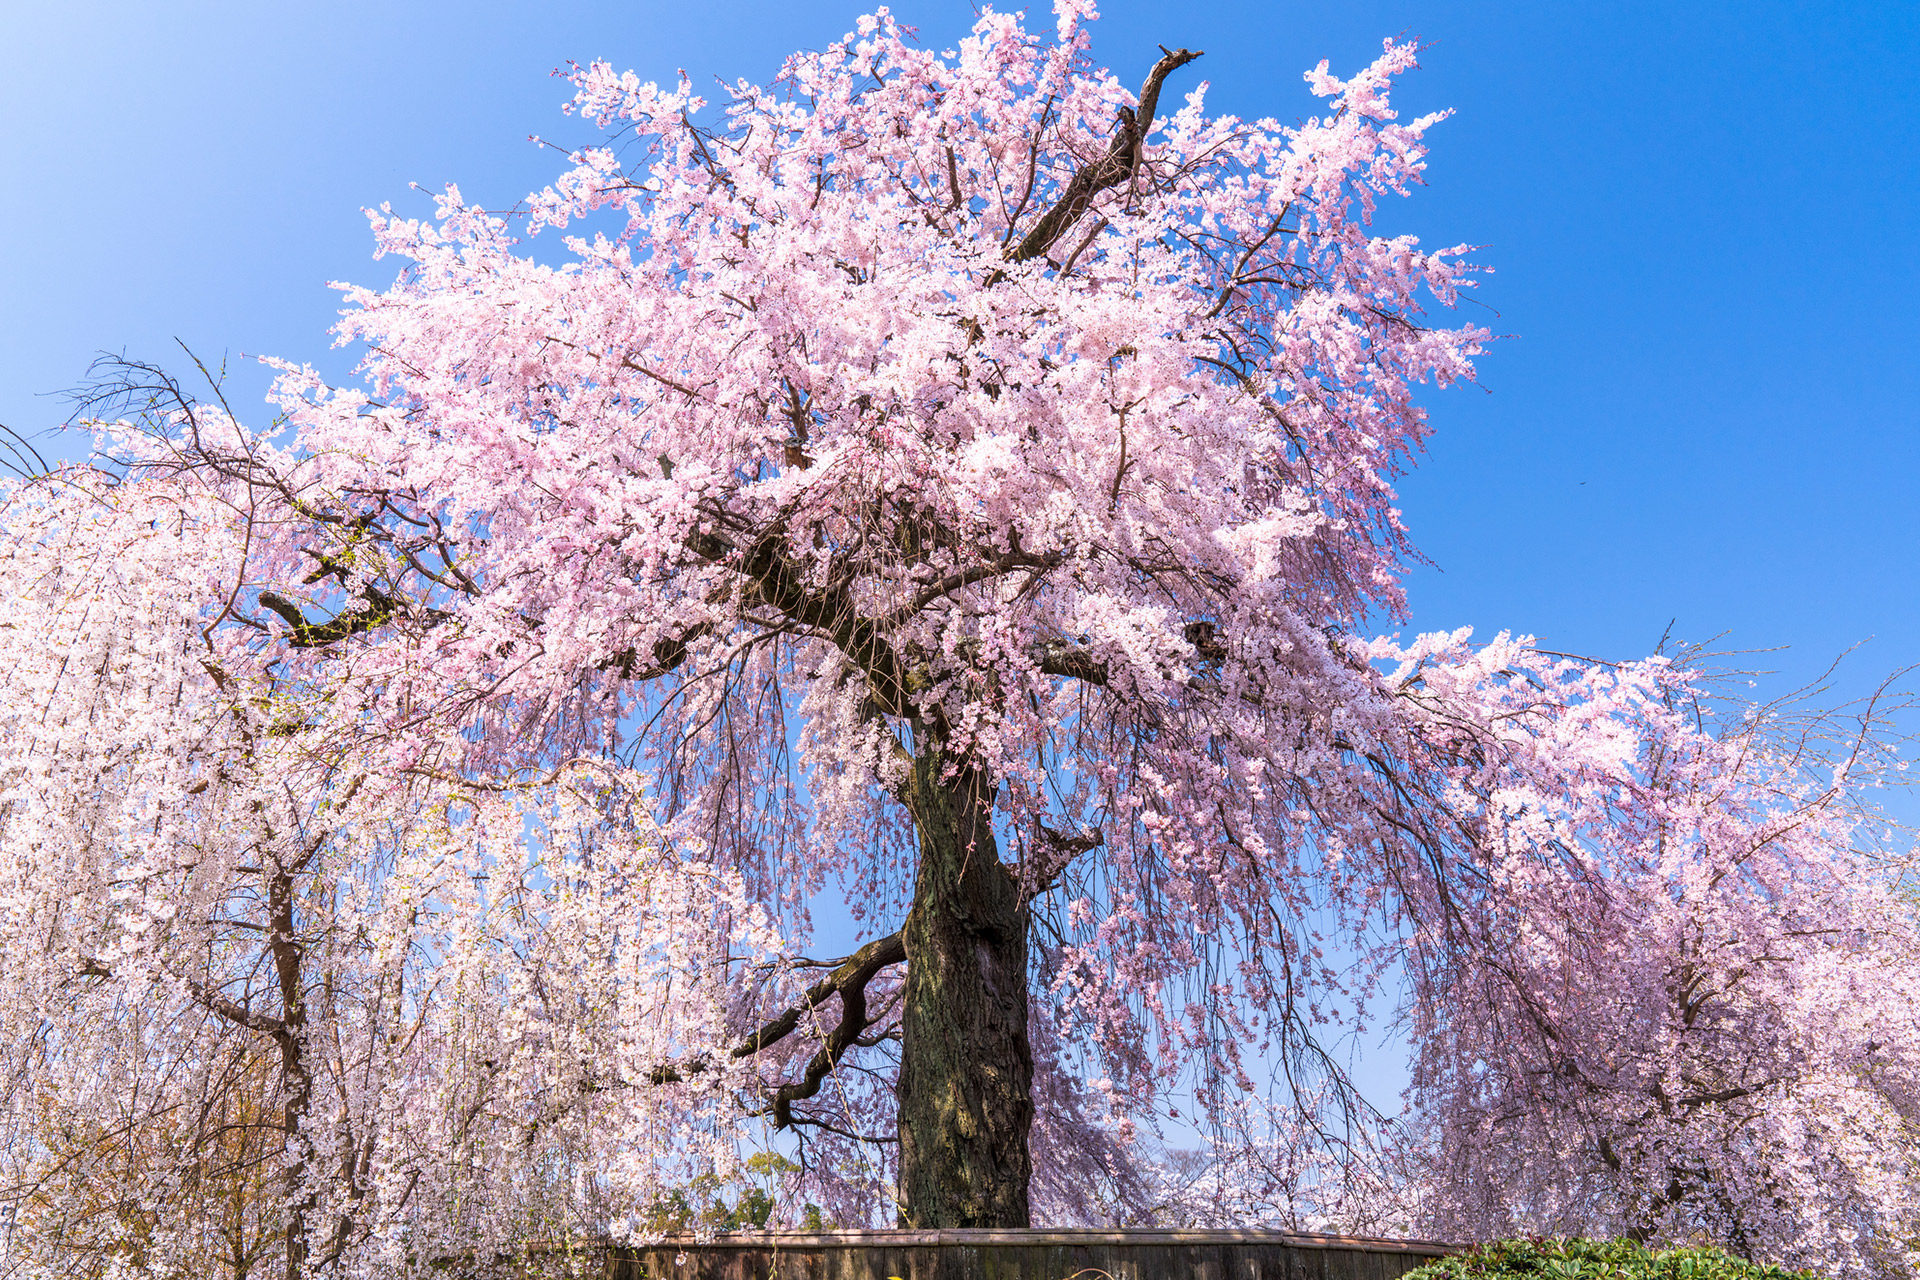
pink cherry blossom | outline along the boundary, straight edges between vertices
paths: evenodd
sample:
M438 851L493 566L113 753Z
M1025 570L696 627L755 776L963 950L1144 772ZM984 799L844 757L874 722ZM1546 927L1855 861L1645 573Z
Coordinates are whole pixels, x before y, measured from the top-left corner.
M655 1199L770 1146L796 1157L778 1210L790 1225L809 1198L849 1225L1234 1219L1371 1229L1717 1232L1759 1255L1865 1276L1901 1262L1910 1194L1913 926L1849 843L1856 772L1823 775L1761 727L1710 732L1682 667L1567 659L1510 634L1386 637L1414 553L1392 487L1428 433L1421 388L1470 379L1487 331L1444 321L1474 273L1464 256L1372 225L1421 182L1434 114L1403 122L1388 94L1417 51L1394 41L1353 78L1308 74L1321 114L1292 127L1207 114L1189 50L1167 52L1138 93L1091 61L1088 4L1061 2L1050 36L989 10L950 54L926 50L887 12L712 104L598 64L574 68L575 112L615 132L508 215L445 191L431 219L374 213L375 246L404 265L388 289L348 287L338 339L366 353L358 386L280 364L285 432L259 435L161 378L143 416L107 428L114 468L68 470L7 492L0 878L8 1186L27 1187L15 1232L37 1267L79 1246L157 1273L249 1239L286 1274L396 1275L454 1253L642 1232ZM1408 1126L1371 1115L1326 1047L1403 971L1420 1059ZM247 1071L264 1175L237 1227L191 1211ZM840 893L867 937L850 956L807 959L813 903ZM1190 1096L1215 1142L1202 1157L1164 1150ZM89 1188L137 1168L110 1212Z

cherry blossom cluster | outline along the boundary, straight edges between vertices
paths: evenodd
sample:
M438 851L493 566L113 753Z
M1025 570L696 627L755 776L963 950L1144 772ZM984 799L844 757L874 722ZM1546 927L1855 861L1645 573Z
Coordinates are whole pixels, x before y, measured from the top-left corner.
M27 1246L163 1261L255 1239L298 1270L372 1276L539 1237L638 1229L655 1197L769 1142L798 1156L780 1213L811 1199L848 1224L891 1219L893 1094L920 837L913 795L965 779L1031 922L1034 1211L1050 1221L1241 1220L1474 1235L1533 1229L1724 1236L1756 1255L1865 1277L1910 1263L1916 956L1911 912L1851 847L1855 773L1822 771L1759 721L1711 732L1681 666L1567 659L1514 635L1386 637L1413 554L1392 487L1428 434L1421 389L1469 379L1487 332L1436 321L1473 277L1464 252L1374 230L1384 203L1420 185L1434 114L1403 121L1389 97L1417 50L1394 41L1353 78L1309 72L1320 113L1293 126L1207 114L1204 87L1160 98L1196 54L1168 50L1138 94L1091 61L1088 3L1060 0L1050 33L989 9L952 51L926 50L884 9L844 38L709 101L595 64L574 69L575 112L615 132L510 215L474 207L450 186L429 218L373 214L376 246L405 265L388 289L349 287L338 338L366 353L357 386L280 364L286 435L259 436L187 397L110 435L119 471L71 470L7 493L0 665L0 909L7 1172ZM1404 971L1419 1062L1405 1137L1362 1106L1322 1040ZM798 956L820 894L843 893L868 943L834 962ZM1217 1143L1209 1162L1153 1158L1175 1097L1196 1100ZM216 1150L245 1221L182 1226ZM256 1146L220 1146L243 1078ZM139 1169L124 1202L99 1200L96 1173Z

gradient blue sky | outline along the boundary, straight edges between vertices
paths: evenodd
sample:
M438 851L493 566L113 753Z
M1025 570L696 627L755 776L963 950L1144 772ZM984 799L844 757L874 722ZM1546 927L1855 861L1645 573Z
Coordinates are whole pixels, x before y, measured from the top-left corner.
M1385 35L1415 35L1432 46L1397 95L1409 111L1457 110L1433 135L1429 188L1382 213L1382 228L1480 245L1489 276L1469 312L1509 337L1484 359L1482 384L1433 399L1436 439L1402 494L1417 541L1437 565L1412 579L1413 626L1532 630L1559 648L1622 658L1648 651L1664 631L1751 647L1792 646L1772 664L1801 675L1869 637L1846 687L1920 660L1916 495L1920 482L1920 4L1367 0L1313 4L1109 0L1095 53L1133 82L1164 43L1207 50L1176 88L1206 77L1213 109L1292 120L1315 109L1299 73L1325 56L1339 72L1367 62ZM551 68L600 56L651 78L767 77L789 49L827 42L851 26L859 0L701 3L396 0L0 0L0 421L28 433L67 416L54 392L78 382L98 349L179 364L176 336L204 355L267 353L308 360L341 377L350 359L326 347L337 304L328 279L385 284L394 266L371 261L362 205L428 209L410 182L508 206L557 167L526 136L584 139ZM896 4L930 44L948 44L973 18L965 0ZM242 407L261 379L242 374Z
M1483 385L1435 399L1436 440L1403 492L1418 542L1439 567L1413 580L1414 626L1531 629L1559 646L1619 657L1648 650L1673 619L1677 636L1792 647L1784 662L1802 671L1871 636L1861 676L1920 660L1920 572L1915 555L1920 406L1920 4L1754 3L1159 3L1113 0L1096 30L1096 54L1134 80L1162 43L1200 48L1216 109L1293 119L1313 109L1299 73L1323 56L1347 70L1367 61L1384 35L1415 34L1432 46L1400 94L1409 109L1456 108L1434 135L1429 187L1382 219L1434 241L1477 243L1494 269L1469 312L1510 337L1483 360ZM600 56L653 77L768 76L788 49L825 42L849 27L858 3L534 3L529 0L169 0L14 1L0 19L0 421L29 432L66 416L58 398L102 348L172 362L176 336L206 355L272 352L345 371L325 332L338 306L327 280L385 283L393 266L371 261L362 205L427 206L408 186L458 181L469 194L506 206L555 170L527 135L580 139L551 68ZM964 0L897 5L931 43L951 41L973 17Z

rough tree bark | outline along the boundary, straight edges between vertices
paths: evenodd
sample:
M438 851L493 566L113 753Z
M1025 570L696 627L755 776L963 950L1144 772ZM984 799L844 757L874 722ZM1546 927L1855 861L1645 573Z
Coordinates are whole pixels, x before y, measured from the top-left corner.
M1032 1055L1028 1034L1028 919L1016 877L1001 864L991 824L992 796L983 778L933 745L917 752L909 794L921 846L914 897L903 933L907 960L898 1097L900 1226L912 1228L1030 1226L1029 1198Z

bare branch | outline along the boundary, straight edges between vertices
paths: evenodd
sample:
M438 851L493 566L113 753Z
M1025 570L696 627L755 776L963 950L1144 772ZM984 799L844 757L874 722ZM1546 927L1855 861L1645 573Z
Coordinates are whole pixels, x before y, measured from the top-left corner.
M1066 230L1086 212L1098 192L1129 182L1137 171L1143 157L1145 132L1150 129L1160 91L1169 74L1201 56L1201 52L1182 49L1168 52L1153 66L1139 95L1137 111L1122 107L1116 131L1105 155L1077 170L1059 197L1007 256L1010 261L1023 262L1045 254Z
M832 971L808 988L797 1003L762 1026L728 1051L730 1059L745 1059L783 1040L798 1029L806 1015L836 995L842 999L842 1019L821 1050L832 1059L804 1092L793 1093L786 1101L812 1096L824 1075L866 1027L864 994L867 985L881 970L906 960L903 936L897 932L871 942L835 964ZM649 1082L656 1085L680 1082L711 1067L709 1060L701 1058L660 1065L649 1074ZM780 1092L799 1086L783 1085Z
M364 593L374 608L350 612L323 623L310 622L292 601L272 591L262 591L259 596L260 604L285 620L292 632L291 643L297 648L322 647L374 629L391 619L398 601L371 587Z

